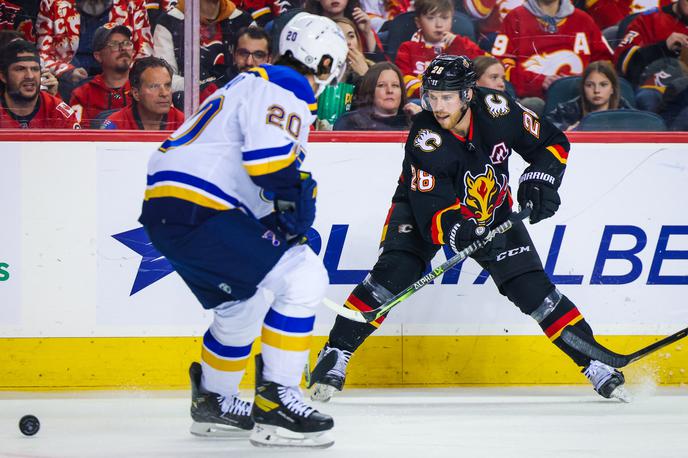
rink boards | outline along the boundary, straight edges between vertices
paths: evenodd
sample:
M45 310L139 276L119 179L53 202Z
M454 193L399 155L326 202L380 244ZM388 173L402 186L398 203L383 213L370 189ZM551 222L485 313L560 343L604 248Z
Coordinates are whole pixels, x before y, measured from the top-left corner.
M110 136L107 141L63 141L47 136L41 141L20 142L18 138L4 138L0 153L0 389L136 387L161 388L185 386L188 363L200 355L200 337L210 319L174 272L150 248L137 220L144 188L147 158L160 140L146 135L141 143ZM688 204L684 196L688 173L685 137L634 138L632 143L601 143L624 139L599 136L596 143L574 142L561 194L563 205L555 217L530 228L546 269L559 288L576 303L603 342L619 352L629 352L688 325ZM583 383L577 368L543 337L538 326L497 293L494 283L470 260L398 307L382 327L354 357L347 383L352 386ZM375 262L383 223L401 166L403 146L398 137L313 142L303 168L312 171L319 183L318 213L313 234L315 247L330 273L329 298L341 302ZM628 369L630 373L666 383L687 383L688 353L680 343ZM318 311L313 350L319 349L335 317L324 307ZM526 166L515 156L511 163L512 185ZM251 366L244 381L247 387L253 379ZM439 264L446 258L441 252L433 262Z

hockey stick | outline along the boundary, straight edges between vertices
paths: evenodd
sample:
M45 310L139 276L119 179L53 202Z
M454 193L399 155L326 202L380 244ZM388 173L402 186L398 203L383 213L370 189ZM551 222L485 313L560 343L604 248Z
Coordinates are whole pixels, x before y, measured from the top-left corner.
M563 341L578 351L591 358L599 361L615 368L621 368L646 356L664 347L688 336L688 328L686 328L627 355L615 353L593 340L591 341L590 336L583 333L575 327L569 326L562 331L561 337Z
M338 314L350 320L359 322L368 323L375 321L401 302L405 300L436 278L449 270L457 264L467 258L478 250L482 248L498 234L504 233L510 229L515 222L525 219L530 215L532 206L528 205L526 208L517 213L512 214L509 219L492 230L481 240L475 242L468 246L396 295L384 304L377 308L367 311L358 311L347 308L327 298L323 298L323 303Z

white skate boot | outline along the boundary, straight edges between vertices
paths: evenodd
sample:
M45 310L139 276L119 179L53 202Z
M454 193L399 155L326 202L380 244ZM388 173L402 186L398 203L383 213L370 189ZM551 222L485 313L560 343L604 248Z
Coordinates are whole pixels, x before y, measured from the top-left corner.
M622 372L597 360L593 360L583 371L584 374L589 380L598 394L605 398L615 398L625 402L631 402L631 397L624 387L625 379Z

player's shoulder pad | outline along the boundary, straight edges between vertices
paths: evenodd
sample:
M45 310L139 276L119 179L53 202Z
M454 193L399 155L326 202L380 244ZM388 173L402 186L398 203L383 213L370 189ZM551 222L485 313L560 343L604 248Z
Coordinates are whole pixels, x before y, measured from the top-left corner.
M415 116L407 139L407 149L411 152L421 152L428 153L433 151L441 145L443 129L437 122L430 111L424 110Z
M485 111L493 118L497 119L503 117L505 117L514 111L515 107L517 107L517 103L510 95L505 92L487 88L479 87L474 87L474 103L477 104L478 108Z
M249 69L247 73L263 79L291 92L299 99L306 103L313 114L317 111L317 102L311 86L306 77L290 67L275 65L265 64Z

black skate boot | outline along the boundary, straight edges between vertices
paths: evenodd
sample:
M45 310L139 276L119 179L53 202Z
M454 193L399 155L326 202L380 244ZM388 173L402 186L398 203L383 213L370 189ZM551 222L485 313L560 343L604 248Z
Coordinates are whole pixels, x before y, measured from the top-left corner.
M307 378L307 388L314 387L311 393L311 399L316 401L327 402L330 400L335 390L342 391L345 382L347 366L352 354L351 352L326 345L319 353L315 366Z
M201 389L202 365L194 361L189 368L192 392L192 402L190 411L193 421L190 431L193 435L209 437L240 437L245 438L254 425L250 415L252 403L240 400L237 396L233 396L226 412L222 412L222 404L225 399L222 395Z
M321 413L304 403L299 387L288 387L261 379L263 366L261 355L256 355L256 392L252 412L252 417L255 422L255 426L249 441L256 446L293 447L324 448L333 445L334 440L329 432L333 427L334 423L332 417Z
M623 373L614 368L596 360L592 360L590 364L582 371L592 384L596 392L605 398L615 398L625 402L630 402L632 399L624 387L625 379Z

